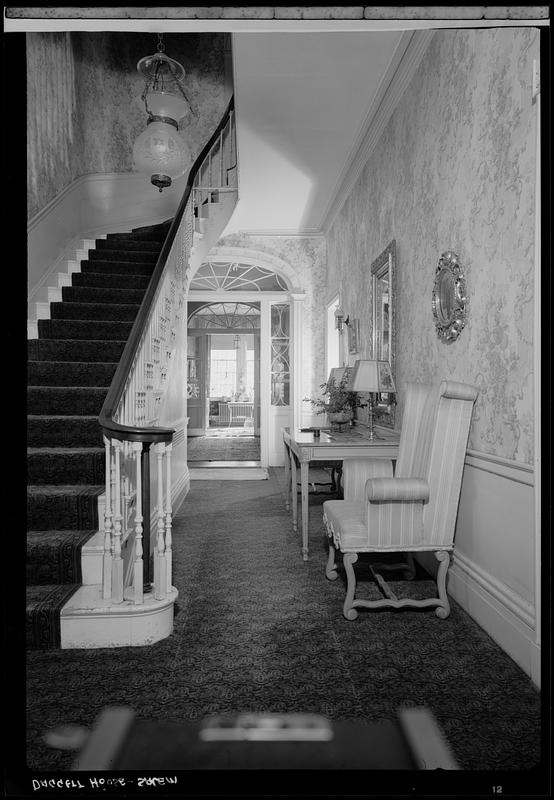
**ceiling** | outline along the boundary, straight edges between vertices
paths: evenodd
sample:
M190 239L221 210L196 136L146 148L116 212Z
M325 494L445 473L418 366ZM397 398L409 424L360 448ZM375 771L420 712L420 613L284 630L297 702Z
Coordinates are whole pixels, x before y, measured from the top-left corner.
M330 31L324 32L251 32L233 34L234 82L239 172L239 201L225 233L240 231L262 234L274 233L291 234L321 232L324 219L384 92L409 36L399 31Z

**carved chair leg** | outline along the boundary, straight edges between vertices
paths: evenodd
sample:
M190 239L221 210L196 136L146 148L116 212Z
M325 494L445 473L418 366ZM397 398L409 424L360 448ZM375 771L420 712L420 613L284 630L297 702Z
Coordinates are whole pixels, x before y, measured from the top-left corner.
M407 569L403 570L402 575L405 580L414 580L416 572L415 561L414 557L412 553L407 553L405 554L407 565Z
M343 562L345 567L347 579L347 590L345 600L343 606L343 614L347 620L351 621L357 619L358 613L354 607L353 609L353 604L356 586L356 579L353 567L353 564L357 561L358 557L357 553L347 553L343 555Z
M325 574L328 579L332 581L336 580L338 576L335 559L335 549L332 538L329 538L329 550L328 559L326 567Z
M450 552L446 551L436 551L434 555L439 562L439 566L437 574L437 580L438 594L441 604L436 608L435 612L438 617L445 620L450 614L450 605L446 591L446 578L450 563Z

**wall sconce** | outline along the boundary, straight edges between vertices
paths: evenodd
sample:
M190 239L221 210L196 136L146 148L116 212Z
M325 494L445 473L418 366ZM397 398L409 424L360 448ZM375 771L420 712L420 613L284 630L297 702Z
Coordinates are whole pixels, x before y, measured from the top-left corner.
M349 326L349 315L344 319L344 313L340 304L340 302L334 313L335 319L335 326L339 333L342 334L344 324L345 325Z
M179 121L189 112L189 105L182 84L186 72L181 64L164 54L163 34L159 33L158 39L157 53L140 59L137 65L137 69L145 79L144 89L141 96L148 116L147 127L136 139L133 149L134 165L136 170L151 175L151 183L158 187L160 192L171 185L172 180L183 175L191 160L190 150L178 132Z

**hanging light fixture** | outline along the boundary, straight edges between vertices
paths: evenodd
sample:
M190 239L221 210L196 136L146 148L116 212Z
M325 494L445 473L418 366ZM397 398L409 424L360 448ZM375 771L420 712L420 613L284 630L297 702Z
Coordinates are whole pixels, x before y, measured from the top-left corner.
M165 55L162 33L158 37L157 53L138 60L137 69L145 79L145 83L142 97L148 117L147 127L136 139L133 149L135 170L151 175L151 182L161 191L172 184L172 180L183 175L191 160L190 150L178 132L179 121L189 112L189 105L183 87L185 71L181 64Z

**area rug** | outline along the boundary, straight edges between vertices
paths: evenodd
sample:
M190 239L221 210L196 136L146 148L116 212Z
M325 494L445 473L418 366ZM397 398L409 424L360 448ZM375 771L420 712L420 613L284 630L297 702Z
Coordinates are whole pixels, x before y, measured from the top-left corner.
M189 462L208 461L260 461L260 438L252 435L244 436L189 436L187 443L187 457Z
M234 467L208 467L206 468L194 468L190 470L190 480L238 480L242 481L247 480L268 480L268 473L267 469L259 467L240 468Z

